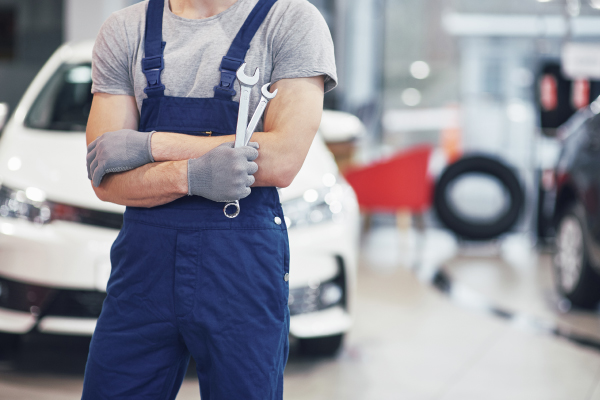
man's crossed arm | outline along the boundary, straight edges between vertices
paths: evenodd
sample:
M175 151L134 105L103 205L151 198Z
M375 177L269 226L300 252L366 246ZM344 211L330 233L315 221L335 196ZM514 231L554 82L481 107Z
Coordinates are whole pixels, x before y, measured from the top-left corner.
M255 159L259 169L254 175L254 186L270 186L287 187L301 168L320 123L323 104L324 81L322 77L287 79L276 82L271 90L279 89L278 96L270 102L265 115L264 132L255 133L252 140L260 145L259 157ZM202 160L204 155L224 143L233 141L233 136L202 137L166 132L155 132L151 140L151 154L155 162L124 172L106 174L98 187L92 187L101 200L129 206L150 207L165 204L193 192L192 186L188 186L188 160ZM139 117L134 97L96 93L94 97L87 129L87 141L88 145L105 133L126 129L137 129Z

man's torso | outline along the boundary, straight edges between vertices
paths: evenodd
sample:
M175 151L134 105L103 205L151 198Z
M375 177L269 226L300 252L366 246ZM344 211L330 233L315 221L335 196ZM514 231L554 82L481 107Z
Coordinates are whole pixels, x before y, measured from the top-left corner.
M215 16L205 19L193 20L182 18L172 13L166 0L163 19L162 39L166 44L164 51L164 70L161 75L161 80L165 87L165 96L206 98L214 96L214 86L218 85L220 78L219 64L227 52L235 36L256 4L259 0L239 0L227 10ZM254 109L260 99L260 88L271 80L277 47L285 30L291 28L284 15L290 7L298 7L299 2L295 0L278 0L254 37L246 57L246 74L253 74L255 67L260 69L259 83L253 89L251 99L250 110ZM141 68L141 61L144 56L144 42L147 2L143 2L122 10L115 15L119 23L120 34L126 37L127 54L127 68L139 111L145 97L144 88L148 85ZM110 49L100 48L95 50L107 58L111 56ZM233 100L238 101L240 92L237 81L234 87L237 93ZM262 130L262 122L257 129Z

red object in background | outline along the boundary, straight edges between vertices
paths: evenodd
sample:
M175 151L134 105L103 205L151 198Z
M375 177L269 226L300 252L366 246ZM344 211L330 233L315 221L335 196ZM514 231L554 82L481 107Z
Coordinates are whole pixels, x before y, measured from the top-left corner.
M549 74L545 74L542 78L540 84L540 100L542 107L544 111L551 111L555 110L558 106L558 84L556 79L553 75Z
M573 82L572 91L572 100L571 98L573 108L578 109L584 108L589 104L590 94L590 81L586 79L578 79Z
M346 179L356 192L361 209L369 211L389 211L408 210L415 213L421 213L430 207L432 201L433 185L433 180L428 173L428 167L432 146L419 146L400 153L389 159L360 168L348 170L345 175Z

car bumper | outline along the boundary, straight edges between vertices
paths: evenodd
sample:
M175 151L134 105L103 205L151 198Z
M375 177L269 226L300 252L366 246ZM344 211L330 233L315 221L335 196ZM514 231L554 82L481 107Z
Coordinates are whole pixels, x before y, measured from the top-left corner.
M47 225L38 225L25 220L0 218L0 276L12 280L56 288L67 288L93 290L105 290L110 271L110 249L118 233L115 229L103 228L68 222L56 221Z
M0 308L0 331L4 332L13 333L27 333L35 326L36 322L36 317L30 313L22 312Z
M25 221L0 218L0 277L26 285L35 285L73 296L80 293L98 296L104 293L110 270L109 254L111 245L118 233L114 230L63 222L40 226ZM290 335L300 338L326 336L345 333L352 325L351 307L356 275L356 254L358 234L358 219L348 219L342 223L325 223L311 227L292 229L289 234L291 258L290 273L290 291L344 277L344 303L319 310L293 315L290 322ZM5 308L0 304L0 331L24 334L34 329L46 333L70 335L91 335L95 328L97 315L89 312L74 316L48 314L42 306L35 309L26 305L17 310ZM24 298L28 291L22 290Z
M38 321L36 317L29 313L3 309L0 308L0 331L18 334L26 334L36 327L39 332L51 334L86 336L91 336L95 330L97 319L91 318L55 317L51 316L43 317ZM341 307L335 307L326 310L293 316L290 319L290 335L300 339L335 335L344 333L349 330L352 325L352 319L349 313Z
M97 320L96 318L82 318L56 317L50 316L39 319L34 315L30 313L11 310L0 308L0 332L19 334L26 334L36 327L38 331L43 333L84 336L90 336L93 334Z
M329 336L346 333L351 328L352 324L352 319L349 313L343 307L335 307L321 311L297 315L290 318L290 335L300 339L309 338Z

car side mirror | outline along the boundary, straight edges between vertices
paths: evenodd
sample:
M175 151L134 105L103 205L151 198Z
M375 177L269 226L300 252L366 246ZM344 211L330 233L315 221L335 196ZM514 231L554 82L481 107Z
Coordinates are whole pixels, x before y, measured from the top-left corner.
M5 124L9 114L9 107L8 103L0 103L0 131L2 130Z
M319 130L324 141L334 157L339 169L342 173L353 165L353 161L356 148L356 141L366 134L366 128L359 118L351 114L338 111L324 110Z
M334 143L352 142L364 135L367 132L365 127L358 117L348 113L338 111L324 110L319 130L325 142L329 144Z

